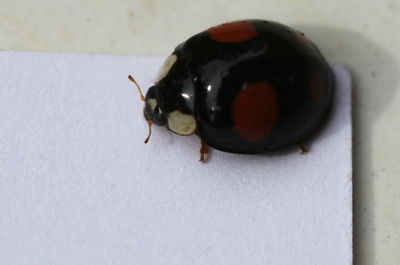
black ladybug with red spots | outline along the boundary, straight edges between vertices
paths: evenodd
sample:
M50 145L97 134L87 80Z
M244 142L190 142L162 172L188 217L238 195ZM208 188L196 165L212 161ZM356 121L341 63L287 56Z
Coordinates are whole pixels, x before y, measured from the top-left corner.
M245 20L227 23L214 27L195 35L176 47L174 51L165 61L154 85L149 88L146 97L141 96L145 102L144 115L149 124L150 132L152 123L163 126L180 135L198 134L202 141L200 161L204 162L208 146L226 152L248 154L262 153L299 143L318 126L328 113L332 102L334 86L334 77L327 62L316 46L301 33L279 23L261 20Z

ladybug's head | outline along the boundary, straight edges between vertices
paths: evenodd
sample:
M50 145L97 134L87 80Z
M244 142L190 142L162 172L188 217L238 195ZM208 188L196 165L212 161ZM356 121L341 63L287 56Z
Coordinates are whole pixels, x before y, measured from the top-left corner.
M180 135L190 135L196 132L197 126L196 120L187 106L193 104L194 98L186 91L192 84L192 82L186 68L185 64L181 63L177 55L174 53L167 57L159 72L154 85L149 88L145 97L142 93L140 87L133 77L129 75L129 78L137 87L141 96L141 98L145 103L144 111L144 116L148 123L149 127L149 134L145 141L146 144L149 139L151 134L151 125L154 123L160 126L166 125L168 129Z
M155 86L151 86L148 91L146 95L147 96L144 96L139 85L133 77L129 75L128 77L130 81L132 81L137 87L140 94L141 98L145 103L144 111L144 115L149 124L152 124L153 122L158 125L162 126L166 124L167 120L164 113L161 111L158 105L157 101L155 97Z
M142 92L140 87L136 81L133 77L129 75L128 77L130 81L132 81L137 87L140 94L141 98L145 103L144 111L144 115L147 121L149 129L149 133L145 141L146 144L149 140L151 135L151 125L154 123L161 126L166 124L167 118L166 120L165 115L160 109L155 98L154 86L150 87L145 97Z
M162 126L166 125L167 121L166 115L165 114L160 108L155 97L155 91L154 93L155 87L151 86L148 91L145 98L144 116L146 120L151 121L160 126Z

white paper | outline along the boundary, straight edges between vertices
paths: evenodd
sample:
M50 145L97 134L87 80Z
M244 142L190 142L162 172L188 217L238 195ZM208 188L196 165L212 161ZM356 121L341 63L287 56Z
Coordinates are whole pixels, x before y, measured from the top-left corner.
M0 52L0 264L29 265L146 264L164 265L211 264L336 265L352 265L352 226L351 83L347 70L342 65L332 65L338 79L333 111L326 127L307 143L310 149L308 154L300 156L298 148L267 155L239 155L213 151L207 164L198 162L200 142L196 136L184 137L175 135L164 128L154 126L152 138L146 146L143 141L147 134L147 125L143 117L143 105L135 87L126 77L131 73L145 90L151 84L164 58L157 57L21 52Z

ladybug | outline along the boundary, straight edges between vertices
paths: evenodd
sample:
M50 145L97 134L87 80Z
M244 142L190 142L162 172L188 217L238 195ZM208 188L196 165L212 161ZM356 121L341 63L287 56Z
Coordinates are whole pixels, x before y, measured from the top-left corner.
M300 144L303 152L307 149L301 143L303 139L319 126L328 113L333 99L334 77L328 63L319 50L304 34L279 23L262 20L243 20L221 24L199 33L177 46L171 55L167 57L153 86L149 88L144 98L139 86L133 78L128 76L137 86L145 103L144 116L149 125L149 135L144 142L149 140L152 124L165 126L176 134L185 136L196 134L201 138L200 161L205 162L208 146L226 152L244 154L256 154L271 151L294 144Z

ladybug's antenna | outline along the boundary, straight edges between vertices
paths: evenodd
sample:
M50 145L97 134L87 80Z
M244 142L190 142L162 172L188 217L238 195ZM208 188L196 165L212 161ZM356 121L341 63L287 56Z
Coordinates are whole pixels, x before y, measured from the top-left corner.
M145 101L146 99L146 98L143 94L141 88L134 78L130 75L129 74L128 78L130 81L134 83L137 87L142 101Z
M140 96L142 101L146 101L146 97L143 94L141 88L134 78L130 75L129 74L128 79L135 84L138 89ZM147 120L149 131L148 135L145 140L144 143L147 144L150 138L151 134L151 127L153 123L151 120Z
M153 122L151 120L147 120L148 123L149 133L144 142L145 143L147 144L150 138L151 134L151 127Z

